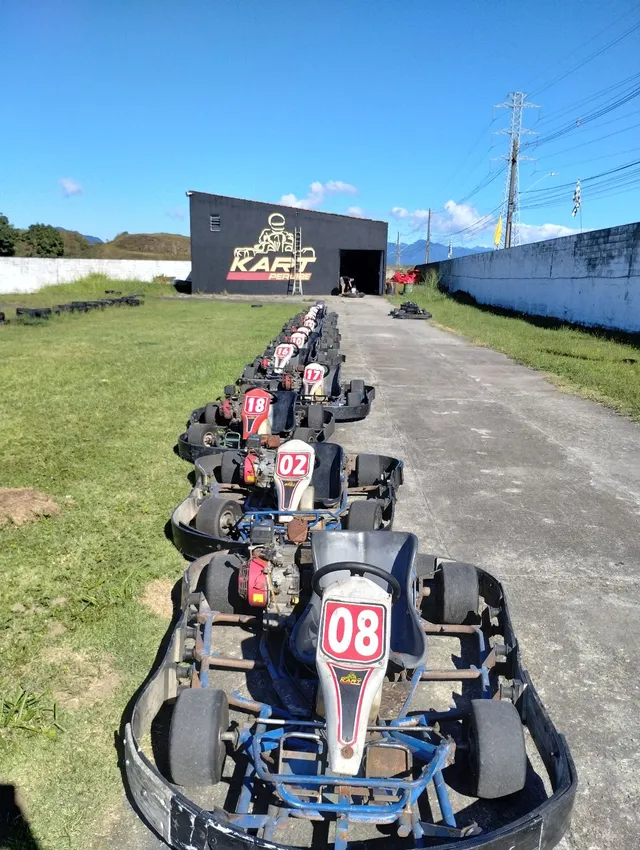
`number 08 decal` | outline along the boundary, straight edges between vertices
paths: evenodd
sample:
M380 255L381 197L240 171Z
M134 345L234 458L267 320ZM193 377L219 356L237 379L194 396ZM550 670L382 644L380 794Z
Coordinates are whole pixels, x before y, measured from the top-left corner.
M372 603L360 604L327 600L325 604L322 631L322 650L325 655L335 660L356 663L371 664L381 659L385 652L386 622L386 610L384 606Z

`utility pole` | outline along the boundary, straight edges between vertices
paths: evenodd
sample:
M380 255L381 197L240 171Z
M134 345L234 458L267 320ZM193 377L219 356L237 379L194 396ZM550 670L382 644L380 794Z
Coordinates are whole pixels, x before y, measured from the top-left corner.
M431 234L431 207L428 210L427 235L426 249L425 258L425 262L428 264L430 261Z
M510 150L508 156L502 157L508 161L501 213L505 221L504 236L504 243L502 247L506 248L520 244L519 223L520 219L519 204L519 161L532 159L520 155L520 139L523 134L531 135L533 131L522 128L522 109L527 108L540 108L536 105L526 101L526 94L522 92L510 92L509 100L497 105L496 108L506 107L511 109L511 118L510 127L497 132L510 136Z
M395 262L396 270L399 268L401 252L400 247L400 233L398 230L397 236L396 249L395 258Z
M453 248L452 235L450 235L449 240L448 259L451 259L453 256Z

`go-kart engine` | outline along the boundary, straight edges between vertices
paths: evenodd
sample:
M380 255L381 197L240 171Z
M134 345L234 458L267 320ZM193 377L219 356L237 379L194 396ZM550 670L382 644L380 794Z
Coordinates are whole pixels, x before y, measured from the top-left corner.
M262 488L267 488L273 485L275 469L275 451L262 449L260 449L249 452L245 460L244 477L245 483L250 483Z
M282 626L282 621L292 613L300 598L300 571L290 556L284 554L278 546L272 545L267 547L254 549L239 569L238 584L239 595L247 601L250 606L264 609L263 624L266 628Z

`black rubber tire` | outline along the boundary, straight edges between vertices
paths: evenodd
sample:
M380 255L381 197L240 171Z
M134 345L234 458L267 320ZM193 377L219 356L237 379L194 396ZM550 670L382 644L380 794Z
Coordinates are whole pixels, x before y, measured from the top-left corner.
M241 507L237 502L216 497L210 495L201 505L195 517L195 526L198 531L214 537L223 538L230 536L230 532L242 515Z
M206 423L193 423L187 430L187 442L196 445L202 445L214 447L217 443L215 428L211 425Z
M236 389L235 385L226 385L224 388L224 392L225 396L234 396L236 393Z
M360 379L355 379L350 381L350 386L349 388L350 392L356 392L362 396L360 397L364 396L365 386L364 380Z
M381 476L380 461L379 456L363 454L356 456L356 482L357 486L369 486L374 485L379 481Z
M478 613L479 599L478 573L474 565L459 562L448 562L441 565L436 575L438 594L438 618L440 623L447 624L462 624Z
M361 393L347 392L346 402L348 407L359 407L362 403L362 398L360 394Z
M243 379L253 379L256 373L256 369L255 365L247 365L244 370L243 375Z
M307 408L307 428L317 431L321 430L324 426L324 408L320 405L312 405Z
M346 520L346 526L349 531L368 531L381 529L383 520L383 511L381 503L376 500L360 500L353 503L349 509Z
M169 733L169 763L172 780L177 785L189 787L205 786L218 783L221 779L226 751L225 743L221 739L221 734L227 731L229 726L229 712L227 695L220 689L189 688L181 692L177 697L173 711Z
M226 552L218 552L212 556L202 575L202 587L208 603L211 609L223 613L245 613L248 609L246 601L239 596L238 587L239 570L241 562L239 556L230 554Z
M220 474L221 482L227 484L239 484L242 480L243 458L241 452L227 450L222 453Z
M292 435L292 439L300 440L304 442L309 443L313 442L315 437L315 432L312 428L304 427L299 427L294 430Z
M470 709L469 730L470 745L469 749L470 765L474 784L473 795L483 799L497 799L521 791L525 786L527 767L527 760L525 742L522 724L518 711L512 702L501 700L478 699L471 701Z
M204 411L203 417L205 423L212 425L218 424L218 411L219 407L217 403L211 402L206 404Z

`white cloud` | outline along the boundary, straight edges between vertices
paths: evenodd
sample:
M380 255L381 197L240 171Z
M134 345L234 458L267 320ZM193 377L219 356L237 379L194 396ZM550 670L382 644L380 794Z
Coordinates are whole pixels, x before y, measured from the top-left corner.
M431 226L435 241L444 241L449 234L453 234L454 244L468 243L487 247L493 245L493 235L497 219L497 214L483 214L470 204L459 204L451 199L444 204L444 211L433 212ZM550 223L541 225L520 224L520 239L523 244L551 239L576 234L577 230L560 225ZM403 207L392 207L391 217L406 224L410 233L425 234L428 211L423 209L409 210Z
M83 187L79 182L72 178L60 178L59 183L66 198L75 195L83 194Z
M170 218L177 221L183 221L185 218L185 212L178 207L172 207L165 211L165 215Z
M311 182L307 195L303 198L299 198L293 193L286 194L281 197L280 203L292 207L304 209L317 209L324 201L327 195L336 194L356 194L358 190L351 184L341 181L337 181L331 180L324 184L318 181Z
M349 206L346 212L347 215L360 218L364 217L364 212L362 208L358 206Z
M541 241L577 234L579 230L556 224L547 223L542 225L534 225L520 224L520 232L521 244Z

